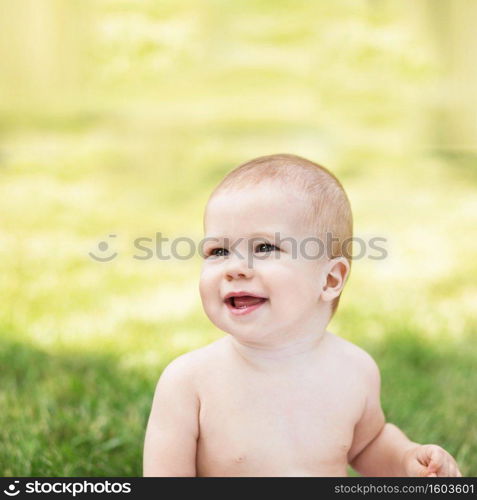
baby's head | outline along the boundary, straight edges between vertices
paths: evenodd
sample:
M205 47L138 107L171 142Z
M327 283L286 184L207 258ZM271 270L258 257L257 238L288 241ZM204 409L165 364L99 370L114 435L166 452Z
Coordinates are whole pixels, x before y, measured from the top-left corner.
M204 216L205 243L203 247L204 259L200 282L200 293L205 312L214 324L226 332L248 341L268 339L310 333L326 326L337 308L341 292L348 276L351 262L352 216L349 201L339 181L326 169L304 158L287 154L278 154L256 158L239 166L229 173L214 190L209 198ZM236 293L246 293L249 297L239 298Z

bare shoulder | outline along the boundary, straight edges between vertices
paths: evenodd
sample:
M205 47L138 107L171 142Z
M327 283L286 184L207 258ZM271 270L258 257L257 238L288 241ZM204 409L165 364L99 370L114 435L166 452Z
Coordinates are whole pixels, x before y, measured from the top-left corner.
M196 457L197 441L200 434L200 416L201 402L199 385L208 365L216 358L219 351L218 342L179 356L169 363L162 372L156 386L146 432L144 448L144 475L151 476L196 476Z
M158 382L158 387L165 385L178 385L192 389L196 388L197 384L213 367L221 357L223 350L224 339L222 338L205 346L183 354L171 361L162 372Z
M370 354L360 347L349 341L330 332L327 332L328 336L328 340L332 350L336 357L340 359L344 366L356 373L358 373L365 378L367 382L375 381L379 384L380 374L378 366L376 362Z

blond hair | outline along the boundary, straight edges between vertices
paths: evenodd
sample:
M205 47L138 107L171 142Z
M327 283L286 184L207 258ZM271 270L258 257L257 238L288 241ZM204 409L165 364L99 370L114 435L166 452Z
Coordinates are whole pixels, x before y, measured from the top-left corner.
M330 258L345 256L351 267L351 246L353 231L352 213L349 201L343 187L336 177L323 166L296 155L288 154L274 154L256 158L240 165L226 175L210 195L209 201L218 193L225 190L233 190L247 187L265 181L278 181L283 185L304 194L310 202L310 208L305 215L305 220L322 241L332 235L330 249L331 253ZM333 315L338 306L340 295L331 304L331 314Z

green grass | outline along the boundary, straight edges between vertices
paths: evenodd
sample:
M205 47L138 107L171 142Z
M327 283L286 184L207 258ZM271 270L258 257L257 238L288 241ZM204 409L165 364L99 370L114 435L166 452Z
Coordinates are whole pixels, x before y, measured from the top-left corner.
M0 469L1 475L115 476L140 474L143 438L154 387L163 367L179 354L206 344L221 335L202 312L198 291L200 261L133 260L133 239L142 236L202 236L202 209L210 191L228 170L250 158L279 151L304 155L330 168L341 180L351 200L357 236L386 236L389 255L384 261L362 260L353 263L351 276L330 329L371 352L382 371L382 403L388 419L401 427L414 441L439 444L455 455L464 475L477 475L477 434L472 420L477 413L476 335L477 220L475 151L444 150L434 137L446 131L431 119L456 97L429 90L446 88L441 71L443 64L426 29L408 15L416 3L384 2L378 6L365 1L299 2L291 13L288 4L253 0L225 7L211 0L200 6L193 2L115 2L101 0L86 8L44 1L45 23L37 26L37 11L8 6L8 44L0 45L2 64L0 123ZM94 262L87 255L113 232L119 257L106 265ZM87 26L72 38L68 36L69 27Z
M141 475L142 442L155 384L164 363L157 362L144 369L124 365L123 355L67 352L53 354L24 343L1 339L0 346L2 373L0 432L3 445L0 452L3 475L42 476L53 474L60 476L122 476ZM383 405L388 420L398 425L415 441L438 443L455 456L465 476L475 471L476 464L473 449L477 436L473 423L474 416L469 410L473 401L477 379L475 364L477 349L470 338L454 344L435 344L421 339L417 332L403 332L399 329L383 341L363 344L381 365ZM178 349L171 357L181 353Z
M43 476L53 474L63 476L99 476L140 475L141 460L139 443L145 426L154 380L137 371L122 369L116 356L103 354L79 355L73 352L57 355L20 343L2 341L2 364L9 364L8 376L2 375L2 416L1 428L2 448L0 461L4 475Z

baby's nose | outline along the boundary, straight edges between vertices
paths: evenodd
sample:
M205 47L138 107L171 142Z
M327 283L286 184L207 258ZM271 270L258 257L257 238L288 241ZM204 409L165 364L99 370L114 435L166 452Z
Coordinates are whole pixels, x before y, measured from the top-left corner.
M244 279L250 276L246 273L238 271L229 271L226 276L229 281L235 279Z
M236 258L232 258L229 262L226 269L225 274L226 279L230 281L234 279L244 279L252 277L253 273L253 268L249 267L245 259Z

